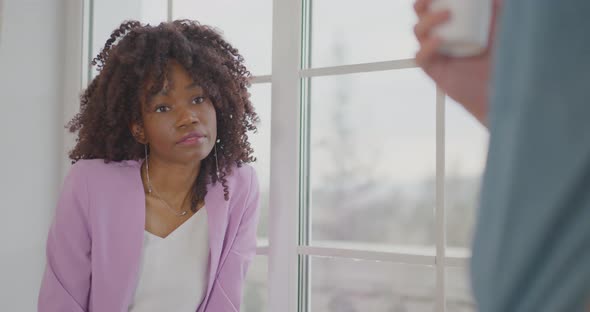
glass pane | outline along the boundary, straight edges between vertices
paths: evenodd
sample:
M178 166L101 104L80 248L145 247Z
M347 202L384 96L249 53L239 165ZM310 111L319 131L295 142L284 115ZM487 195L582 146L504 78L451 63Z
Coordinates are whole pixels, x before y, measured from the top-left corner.
M312 244L376 250L392 250L401 245L405 248L412 246L429 249L434 245L433 225L435 197L435 86L419 69L404 70L313 78L311 89L311 142L310 173L312 192Z
M272 0L254 0L246 1L224 0L209 1L201 0L174 0L173 11L173 19L192 19L217 28L224 34L224 38L240 51L245 60L247 68L255 75L268 75L271 71L272 29Z
M256 256L250 266L247 276L244 291L242 307L241 311L246 312L262 312L267 311L268 299L268 286L267 288L268 265L267 256Z
M159 23L167 21L167 14L168 6L167 1L157 0L141 0L141 6L140 10L141 14L141 21L149 24L154 26L159 24Z
M484 169L488 142L488 130L456 102L446 97L446 140L445 144L446 154L445 194L447 223L447 246L470 247L478 202L479 190L481 177Z
M412 6L414 0L368 0L362 1L318 0L313 2L312 11L312 45L312 55L311 59L313 67L320 67L400 59L413 58L418 45L414 37L412 29L416 19Z
M311 312L362 312L366 311L377 312L399 312L403 311L412 312L433 312L435 303L435 269L429 266L406 265L382 262L364 261L358 261L346 259L312 257L311 264Z
M125 20L138 20L144 23L155 25L167 20L167 1L155 0L131 0L127 1L111 0L102 0L100 1L93 1L93 13L91 58L96 57L113 31ZM91 75L95 76L97 73L94 69Z
M258 131L249 135L251 145L254 150L254 156L258 159L253 165L258 175L260 186L260 219L258 229L258 237L263 238L268 237L268 216L269 194L270 170L270 134L271 126L270 122L271 116L271 83L254 84L250 89L252 103L260 119L260 123L257 125Z
M465 268L450 267L446 269L446 293L447 311L458 312L475 312L476 308L471 291L470 286L469 288L470 283L468 279L468 270Z

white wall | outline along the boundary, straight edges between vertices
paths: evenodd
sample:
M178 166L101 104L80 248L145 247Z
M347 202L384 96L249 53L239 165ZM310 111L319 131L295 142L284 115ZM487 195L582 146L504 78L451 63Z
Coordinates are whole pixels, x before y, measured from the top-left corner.
M86 78L84 74L89 48L92 57L96 55L113 29L126 19L139 19L145 22L155 23L165 19L165 9L146 13L146 0L106 0L94 1L94 18L92 38L85 35L89 25L84 23L84 14L89 12L89 0L0 0L2 5L0 19L0 140L0 282L0 311L36 311L38 292L45 264L45 242L64 174L68 171L69 163L67 152L74 144L74 136L65 131L64 126L78 110L80 92Z
M2 150L0 156L0 311L36 311L37 296L45 263L45 243L48 227L52 217L61 183L64 152L64 103L76 101L78 96L80 67L81 3L76 0L4 0L1 19L0 50L0 145Z

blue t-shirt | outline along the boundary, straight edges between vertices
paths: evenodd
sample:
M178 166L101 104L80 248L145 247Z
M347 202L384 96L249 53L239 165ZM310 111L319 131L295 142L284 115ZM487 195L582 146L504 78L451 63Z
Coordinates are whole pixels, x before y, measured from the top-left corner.
M483 183L472 262L472 284L480 312L499 312L586 311L590 306L590 0L505 0L501 19L495 64L489 121L490 127L490 142L488 160Z

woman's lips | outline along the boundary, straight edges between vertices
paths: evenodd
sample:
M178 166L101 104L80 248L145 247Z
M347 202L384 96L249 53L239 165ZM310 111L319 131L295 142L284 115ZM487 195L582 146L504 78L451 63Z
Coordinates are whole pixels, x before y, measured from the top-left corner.
M203 142L204 142L207 137L202 133L198 131L191 131L183 136L177 144L184 145L190 145L199 144Z
M206 137L201 135L192 135L185 138L184 138L176 144L183 145L194 145L203 143L205 141Z

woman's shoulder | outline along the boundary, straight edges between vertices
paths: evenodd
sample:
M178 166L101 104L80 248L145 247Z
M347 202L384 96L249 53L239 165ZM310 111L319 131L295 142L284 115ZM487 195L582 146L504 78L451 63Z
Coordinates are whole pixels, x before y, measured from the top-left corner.
M242 164L239 166L235 165L232 169L232 173L228 178L232 180L237 184L242 185L246 184L253 182L257 182L257 176L256 171L254 167L248 164Z
M70 169L70 171L75 172L94 172L113 171L117 171L126 169L131 168L137 168L141 165L140 161L133 160L113 161L108 161L104 159L82 159L75 162Z
M77 179L85 177L92 177L93 181L117 177L121 177L123 175L136 172L140 166L142 162L133 160L117 161L118 162L111 161L107 161L104 159L83 159L75 162L71 167L68 175L72 178Z
M259 184L255 168L253 166L246 164L241 164L243 165L233 167L230 175L226 177L229 189L229 206L230 214L240 218L243 213L251 207L255 210L257 209L257 203L259 196ZM219 182L217 185L217 191L220 197L223 198L224 187Z

